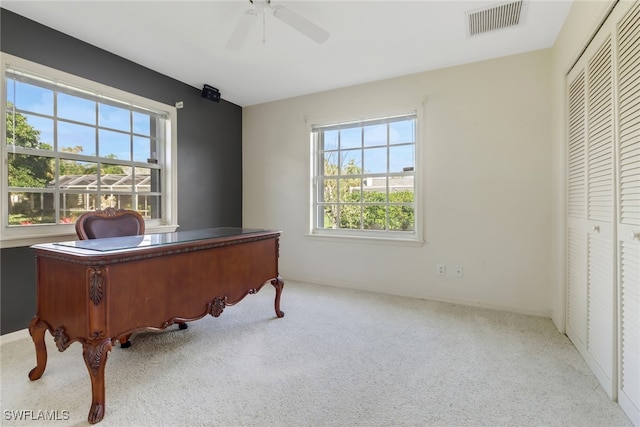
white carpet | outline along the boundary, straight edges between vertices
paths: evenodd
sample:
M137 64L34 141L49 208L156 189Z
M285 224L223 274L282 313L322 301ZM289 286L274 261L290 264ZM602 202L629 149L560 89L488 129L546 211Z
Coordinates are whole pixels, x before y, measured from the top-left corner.
M616 403L610 401L569 340L557 331L549 319L442 303L285 281L281 307L286 317L277 320L273 307L274 289L269 285L234 306L226 308L220 318L206 317L190 324L185 332L174 326L166 332L134 334L131 349L113 348L106 367L106 415L100 426L543 426L628 426L632 425ZM41 379L31 383L26 375L35 365L35 351L30 338L1 345L1 425L75 426L85 425L90 403L90 380L77 342L61 354L47 332L48 366ZM15 421L11 414L27 410L56 412L65 421Z

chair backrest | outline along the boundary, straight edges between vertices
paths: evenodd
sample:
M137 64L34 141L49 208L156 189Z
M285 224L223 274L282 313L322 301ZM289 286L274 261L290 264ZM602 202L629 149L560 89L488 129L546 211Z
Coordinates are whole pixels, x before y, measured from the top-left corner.
M76 232L79 239L83 240L112 237L132 236L144 234L145 228L144 218L136 211L121 209L117 209L110 207L103 210L97 210L92 212L88 212L79 217L75 225Z

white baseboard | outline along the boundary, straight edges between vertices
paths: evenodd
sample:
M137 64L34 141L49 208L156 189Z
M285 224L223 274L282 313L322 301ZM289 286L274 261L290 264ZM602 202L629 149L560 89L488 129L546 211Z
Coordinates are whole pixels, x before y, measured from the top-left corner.
M499 311L509 312L519 314L548 318L552 318L552 311L547 311L533 310L516 307L505 306L458 299L441 298L433 295L416 295L409 292L399 292L395 289L386 289L370 288L357 284L329 281L323 279L283 275L282 276L286 284L287 280L304 283L315 284L326 286L351 289L407 297L427 300L447 303L465 306L470 306Z
M27 328L13 332L1 335L0 336L0 345L20 340L26 338L30 338L30 336L29 332Z

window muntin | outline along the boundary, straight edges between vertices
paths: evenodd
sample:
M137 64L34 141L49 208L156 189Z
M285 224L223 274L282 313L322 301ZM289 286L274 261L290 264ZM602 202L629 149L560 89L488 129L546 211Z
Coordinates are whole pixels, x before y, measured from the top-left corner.
M312 234L332 234L417 239L416 222L415 174L417 113L401 115L354 122L312 127L312 138L314 145L314 170Z
M176 208L171 203L175 195L175 169L170 163L175 154L175 108L152 101L13 57L3 54L2 90L3 140L1 147L3 162L7 167L2 169L2 240L70 233L68 227L84 212L109 207L133 209L142 213L150 226L174 225ZM61 75L70 79L63 82Z

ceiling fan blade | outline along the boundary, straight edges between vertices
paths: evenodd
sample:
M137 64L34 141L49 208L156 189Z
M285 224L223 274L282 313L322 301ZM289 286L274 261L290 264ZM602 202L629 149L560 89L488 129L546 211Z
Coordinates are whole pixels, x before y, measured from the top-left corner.
M274 16L278 18L295 29L308 37L312 40L320 44L324 43L329 37L329 33L325 30L305 18L285 7L281 5L272 6Z
M241 47L245 40L254 21L254 19L257 15L254 9L249 9L242 14L240 19L235 29L231 35L225 48L232 49L238 49Z

